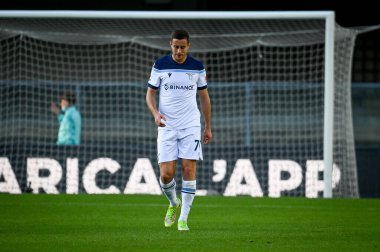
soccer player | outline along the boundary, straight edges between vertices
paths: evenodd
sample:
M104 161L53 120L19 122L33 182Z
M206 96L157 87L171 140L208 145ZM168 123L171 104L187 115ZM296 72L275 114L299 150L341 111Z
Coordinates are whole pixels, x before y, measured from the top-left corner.
M206 72L202 63L187 54L190 47L189 34L183 30L175 30L172 34L170 42L171 54L158 59L153 66L148 84L146 99L147 105L153 116L155 123L158 127L157 148L157 155L160 168L160 185L170 204L164 220L165 227L170 227L175 223L177 211L181 207L181 212L178 221L178 230L189 230L187 223L188 217L196 191L196 160L202 160L201 132L200 113L197 105L196 96L198 92L204 122L203 143L208 144L212 139L211 122L211 108L206 79ZM182 173L182 187L181 194L182 202L176 195L176 185L175 176L177 159L181 159ZM155 97L159 89L159 108L157 109Z
M52 103L50 108L53 113L57 114L59 123L59 127L57 145L80 145L81 123L81 116L79 112L75 106L76 98L75 93L68 91L63 94L60 98L61 109L54 103Z

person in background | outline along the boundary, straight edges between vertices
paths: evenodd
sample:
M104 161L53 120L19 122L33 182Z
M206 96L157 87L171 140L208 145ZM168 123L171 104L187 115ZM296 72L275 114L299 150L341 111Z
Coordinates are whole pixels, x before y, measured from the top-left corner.
M59 126L57 145L80 145L81 125L81 115L75 106L76 100L75 92L67 91L60 97L60 108L53 102L51 105L51 111L58 116Z

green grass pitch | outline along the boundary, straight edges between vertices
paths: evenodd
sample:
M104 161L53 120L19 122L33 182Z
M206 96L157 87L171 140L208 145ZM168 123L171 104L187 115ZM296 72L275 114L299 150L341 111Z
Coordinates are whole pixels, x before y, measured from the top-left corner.
M196 197L189 218L190 231L177 231L176 226L165 228L163 222L168 203L164 196L128 195L14 195L0 194L0 251L182 251L261 251L265 250L278 251L380 251L380 199L312 199L285 197L276 199L270 198L230 197Z

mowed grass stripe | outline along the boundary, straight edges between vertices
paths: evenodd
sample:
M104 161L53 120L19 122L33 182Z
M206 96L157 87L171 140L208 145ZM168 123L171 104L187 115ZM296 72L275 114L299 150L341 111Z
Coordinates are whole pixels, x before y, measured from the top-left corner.
M380 247L380 200L370 199L329 199L281 198L277 199L267 198L235 197L196 197L189 219L190 232L178 232L175 227L163 228L163 220L167 205L165 196L127 195L2 195L0 197L0 251L161 251L165 250L198 251L241 251L245 250L256 251L264 250L283 251L330 251L334 250L361 251L378 251Z

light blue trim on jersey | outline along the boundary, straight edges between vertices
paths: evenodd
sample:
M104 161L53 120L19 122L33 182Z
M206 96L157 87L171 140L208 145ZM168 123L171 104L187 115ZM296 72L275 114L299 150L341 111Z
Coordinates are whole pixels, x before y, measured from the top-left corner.
M178 69L169 69L159 70L155 68L152 69L156 72L188 72L197 73L201 73L205 72L205 69L201 70L194 70Z
M153 89L157 90L159 87L152 85L148 83L148 87Z

